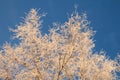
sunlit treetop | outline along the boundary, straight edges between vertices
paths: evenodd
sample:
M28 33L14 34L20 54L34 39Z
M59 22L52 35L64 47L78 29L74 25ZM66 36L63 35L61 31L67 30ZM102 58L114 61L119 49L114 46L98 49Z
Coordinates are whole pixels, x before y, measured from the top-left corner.
M19 39L20 40L18 45L12 46L8 43L4 44L3 48L0 51L0 78L6 80L58 80L63 80L67 78L71 80L75 79L76 78L83 80L117 80L118 78L117 72L119 72L119 56L114 60L112 60L106 57L104 51L97 52L93 52L93 49L95 46L94 42L93 37L95 33L89 26L89 22L87 19L86 14L81 15L76 11L72 14L68 20L62 24L60 24L54 23L53 28L50 29L48 34L42 35L40 28L42 24L41 17L45 15L46 14L40 15L38 15L38 11L35 9L31 9L27 16L24 18L24 22L20 23L20 25L18 25L16 29L12 29L12 31L16 34L12 37Z

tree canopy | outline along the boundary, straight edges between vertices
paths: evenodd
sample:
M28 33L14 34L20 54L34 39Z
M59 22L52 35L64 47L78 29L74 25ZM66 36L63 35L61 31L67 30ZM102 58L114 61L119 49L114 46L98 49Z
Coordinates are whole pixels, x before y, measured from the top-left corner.
M12 47L10 43L5 43L0 51L0 78L3 80L67 80L65 79L74 80L117 80L120 76L116 73L119 72L119 60L119 54L114 60L110 59L106 56L104 51L96 52L92 50L95 46L94 42L93 37L95 33L89 26L89 22L87 18L86 14L79 15L78 11L73 12L68 20L62 24L60 24L54 23L53 28L52 28L48 31L50 32L43 35L40 30L42 23L41 17L46 15L45 14L39 15L37 10L35 9L31 9L30 11L24 19L24 22L20 23L17 27L16 29L12 29L12 31L16 34L14 34L13 38L17 38L19 40L19 44L13 45Z

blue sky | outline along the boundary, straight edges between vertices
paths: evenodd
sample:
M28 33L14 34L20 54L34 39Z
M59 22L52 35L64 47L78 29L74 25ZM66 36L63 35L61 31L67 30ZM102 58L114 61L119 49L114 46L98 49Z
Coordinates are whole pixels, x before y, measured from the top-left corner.
M74 10L74 5L77 4L78 6L78 12L81 14L83 12L87 13L88 19L91 23L90 25L93 29L97 31L95 37L94 35L95 45L96 43L95 51L99 51L102 49L106 51L108 56L110 56L112 59L118 53L120 52L120 0L0 0L0 46L2 46L6 41L9 42L14 42L16 41L11 41L10 38L12 35L8 28L15 28L17 24L23 20L19 17L25 17L26 13L32 8L36 8L37 9L41 8L40 12L39 13L45 12L47 13L46 17L43 18L43 25L42 32L47 32L48 28L49 30L48 26L52 26L52 23L55 22L64 23L62 22L67 21L68 15L66 14L71 14Z

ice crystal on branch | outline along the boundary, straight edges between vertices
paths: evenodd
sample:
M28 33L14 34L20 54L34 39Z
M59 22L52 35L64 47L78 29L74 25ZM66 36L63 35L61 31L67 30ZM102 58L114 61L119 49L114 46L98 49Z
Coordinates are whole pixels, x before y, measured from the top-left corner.
M95 52L94 54L93 49L95 46L93 39L94 31L89 27L89 23L85 14L81 15L81 16L75 11L68 20L68 21L63 24L60 25L54 24L56 26L51 29L49 34L42 35L40 30L41 24L41 20L40 20L42 16L39 16L37 11L35 10L37 9L31 9L27 16L24 20L24 23L21 23L18 27L17 25L17 29L11 30L15 33L14 37L20 40L20 44L13 46L12 46L8 43L4 44L3 48L0 51L0 78L4 79L5 80L61 80L67 78L71 80L76 76L80 79L83 80L116 80L118 79L117 70L119 70L119 58L115 60L112 60L106 57L103 51L99 53Z

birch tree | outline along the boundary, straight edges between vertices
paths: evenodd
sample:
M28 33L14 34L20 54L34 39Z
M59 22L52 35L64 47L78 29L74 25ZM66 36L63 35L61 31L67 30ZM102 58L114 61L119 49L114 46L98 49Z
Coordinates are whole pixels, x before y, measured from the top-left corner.
M119 68L119 56L113 60L106 57L105 52L103 51L98 52L92 51L95 46L94 42L93 37L95 33L89 26L89 22L87 18L86 14L79 15L77 11L73 12L68 20L62 24L60 24L54 23L53 28L52 28L48 31L50 32L43 35L43 34L40 29L41 29L42 22L41 18L46 15L45 14L39 15L37 10L35 9L31 9L30 11L24 19L24 22L20 23L17 27L16 29L11 29L14 33L13 38L17 38L19 40L19 44L13 45L9 43L5 43L0 51L0 79L3 80L67 80L65 79L74 80L118 80L118 73L120 69Z

